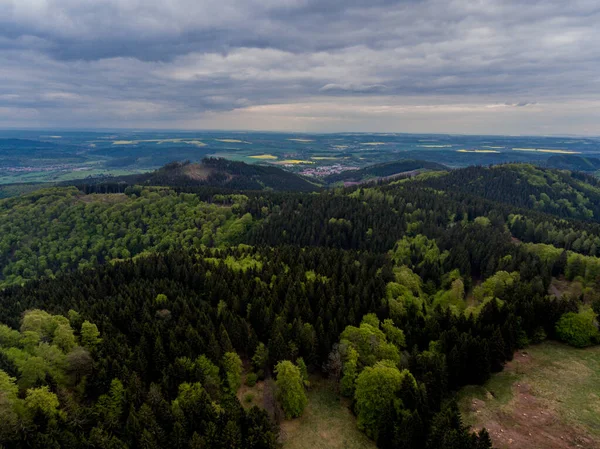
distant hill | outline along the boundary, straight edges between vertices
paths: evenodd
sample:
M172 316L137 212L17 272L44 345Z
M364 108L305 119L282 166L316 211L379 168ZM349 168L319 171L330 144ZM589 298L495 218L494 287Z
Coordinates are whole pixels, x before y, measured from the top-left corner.
M475 166L452 171L442 176L418 182L434 189L468 194L526 209L532 209L564 218L573 218L587 220L600 221L600 180L590 175L579 172L569 173L552 169L540 168L530 164L507 164L488 167Z
M563 169L577 171L595 171L600 170L600 159L596 158L573 155L557 155L549 157L544 165L549 168Z
M234 190L260 190L293 191L308 192L317 190L320 186L303 177L273 166L252 165L240 162L217 158L204 158L202 163L180 162L172 162L157 170L148 173L118 177L111 177L93 178L65 183L82 187L89 191L93 191L97 187L99 191L108 186L110 191L115 190L109 186L116 184L129 185L151 185L177 187L183 188L201 186L219 187Z
M57 143L36 140L22 139L8 138L0 139L0 150L4 151L9 150L18 150L36 148L56 148L60 146Z
M331 175L325 178L326 183L333 184L338 182L351 183L359 183L372 180L375 181L386 178L405 175L409 176L416 171L425 170L447 170L447 167L438 163L434 162L418 160L401 160L374 165L357 170L344 171L342 173Z

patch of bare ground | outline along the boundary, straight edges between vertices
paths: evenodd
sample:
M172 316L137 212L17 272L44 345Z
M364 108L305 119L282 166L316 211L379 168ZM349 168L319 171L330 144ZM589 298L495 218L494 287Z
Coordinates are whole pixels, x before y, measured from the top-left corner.
M240 402L245 409L249 409L255 406L263 408L265 381L257 381L255 385L251 387L246 384L246 379L247 373L244 373L242 379L242 385L237 392L237 396Z
M584 448L593 449L600 448L599 444L579 426L570 425L562 421L552 404L537 397L528 384L514 384L513 389L513 399L506 407L491 414L487 413L486 402L474 399L472 406L473 413L488 417L482 422L489 432L495 447L499 449L511 448L550 449L571 449Z
M569 297L574 297L578 298L584 293L584 289L581 282L575 281L569 281L564 278L564 275L559 278L552 278L551 283L549 287L549 294L553 295L558 298L561 298L565 294Z
M184 175L193 180L200 181L206 180L213 170L201 164L189 164L184 167L183 171Z
M516 353L513 360L507 364L502 372L494 375L483 387L467 387L461 392L459 402L466 423L477 429L484 427L488 429L495 448L502 449L515 448L538 449L600 449L600 376L598 372L600 365L600 348L576 349L551 342L547 342Z

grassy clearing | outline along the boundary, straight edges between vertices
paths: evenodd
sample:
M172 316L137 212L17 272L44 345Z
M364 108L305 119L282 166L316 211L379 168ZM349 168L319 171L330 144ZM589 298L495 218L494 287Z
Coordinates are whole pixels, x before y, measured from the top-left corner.
M314 156L310 158L313 160L321 161L324 160L336 160L340 159L339 157L321 156Z
M356 425L356 421L349 408L349 403L341 399L336 393L331 383L323 379L315 378L311 380L312 387L308 394L309 402L302 417L294 420L284 421L281 425L281 437L284 449L375 449L375 444L359 431Z
M497 448L521 447L542 448L566 448L577 447L600 448L600 347L577 349L553 342L546 342L517 353L513 361L509 362L504 371L495 375L483 386L470 386L461 390L459 403L466 423L476 428L487 427Z

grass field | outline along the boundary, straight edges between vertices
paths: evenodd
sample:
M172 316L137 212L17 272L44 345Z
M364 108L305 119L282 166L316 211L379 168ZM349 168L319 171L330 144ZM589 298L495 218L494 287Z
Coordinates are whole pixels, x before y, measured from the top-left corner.
M284 449L375 449L375 444L358 430L355 419L350 410L348 402L341 399L335 392L331 383L323 379L315 378L311 380L312 387L308 393L309 403L301 418L282 422L281 427L281 438Z
M600 347L577 349L553 342L546 342L516 353L513 361L509 362L503 371L495 375L483 386L471 386L462 390L459 402L465 423L476 428L486 427L490 432L495 447L499 449L510 448L600 448Z
M274 160L278 159L278 157L274 155L270 154L261 154L259 155L255 155L249 156L249 158L263 160Z

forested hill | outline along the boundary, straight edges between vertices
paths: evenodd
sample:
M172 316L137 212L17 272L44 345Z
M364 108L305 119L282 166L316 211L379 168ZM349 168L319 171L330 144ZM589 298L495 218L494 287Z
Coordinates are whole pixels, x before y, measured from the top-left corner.
M172 162L157 170L149 173L119 177L88 179L63 183L63 185L75 185L87 191L111 191L118 190L120 186L134 185L165 186L183 188L191 188L201 186L207 186L223 188L231 190L262 190L267 189L274 190L308 192L318 190L319 184L275 166L250 164L218 158L204 158L201 163L181 162Z
M200 184L172 182L182 176L207 176L193 171L214 163L232 176L249 177L247 166L209 160L202 166L174 163L144 180L172 185L129 185L117 193L90 193L89 187L55 187L0 201L0 417L0 445L6 448L154 448L278 449L280 423L305 414L307 390L315 379L326 384L339 404L350 404L344 415L382 449L490 449L493 444L487 431L464 426L454 399L462 386L485 383L519 348L553 338L581 348L600 343L600 333L595 325L600 307L600 232L597 183L588 176L518 165L430 172L406 179L312 192L257 190L231 192ZM548 295L557 282L569 285L564 294Z
M523 208L529 208L565 218L574 218L586 220L600 221L600 182L597 178L577 172L573 173L535 167L528 164L507 164L490 167L471 167L453 171L443 176L431 177L423 181L423 185L438 189L469 194Z
M600 170L600 159L596 158L573 155L554 155L547 159L544 165L549 168L561 169L577 171L594 172Z
M418 160L401 160L392 162L374 165L357 170L345 171L341 173L328 176L325 179L325 183L332 184L339 182L359 182L369 180L375 181L382 179L405 175L405 177L418 171L431 170L437 171L442 170L447 170L446 166L433 162Z

